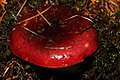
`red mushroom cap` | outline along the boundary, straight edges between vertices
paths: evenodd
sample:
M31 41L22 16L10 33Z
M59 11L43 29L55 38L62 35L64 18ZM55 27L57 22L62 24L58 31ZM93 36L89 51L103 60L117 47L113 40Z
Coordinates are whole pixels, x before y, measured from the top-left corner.
M10 35L10 39L9 46L14 54L19 57L34 64L45 67L52 68L60 68L70 66L78 63L83 61L87 56L89 56L94 53L98 46L97 37L97 31L93 28L88 28L92 23L92 21L80 15L76 12L67 7L59 6L51 6L50 9L43 13L44 17L51 23L51 26L47 24L45 20L40 16L38 16L32 19L28 20L26 20L28 18L36 15L37 13L38 15L37 11L33 11L30 13L29 13L18 20L18 24L16 24L14 29L13 30ZM48 6L45 6L39 9L40 12L48 8ZM25 20L27 21L23 21L23 20Z

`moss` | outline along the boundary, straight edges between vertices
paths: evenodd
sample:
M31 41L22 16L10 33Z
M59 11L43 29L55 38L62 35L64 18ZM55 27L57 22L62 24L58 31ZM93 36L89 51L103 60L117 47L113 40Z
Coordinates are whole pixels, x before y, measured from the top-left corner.
M78 75L80 76L78 80L118 80L120 79L119 75L120 71L120 10L114 14L115 18L112 22L109 22L112 17L113 19L112 15L111 18L106 11L104 14L100 14L100 11L98 10L93 10L98 15L94 18L90 18L96 23L93 24L93 28L94 26L98 32L98 34L99 46L97 50L94 54L93 56L95 59L94 58L91 65L92 66L87 68L89 69L85 69L83 74L80 73L76 75ZM64 74L58 71L55 71L51 69L50 72L46 71L45 69L34 65L24 61L15 56L16 55L11 54L11 52L8 46L9 35L14 26L13 26L16 22L16 20L20 17L16 17L16 15L19 9L18 4L17 2L19 1L23 4L24 0L10 0L6 6L7 13L6 14L1 24L0 25L0 66L3 66L2 68L0 67L0 73L2 73L4 72L4 68L7 67L10 62L8 61L12 58L18 59L17 60L17 61L22 67L18 68L20 69L22 69L18 72L23 74L27 73L32 76L34 80L44 80L45 78L53 80L60 80L56 77L59 75L59 76ZM62 5L69 6L72 8L77 9L74 7L79 4L81 8L84 5L82 0L80 2L76 0L59 0L58 2L54 2L58 5ZM33 5L35 8L35 9L40 7L45 4L45 1L41 0L32 0L30 1L28 0L27 4L26 2L26 6L29 10L30 11L34 9L29 6L29 5ZM19 78L20 79L26 76L20 75ZM8 76L2 77L0 75L0 80L6 77ZM76 76L72 75L73 79L77 77ZM64 76L63 79L61 80L64 80ZM91 8L89 9L92 10Z
M11 51L12 50L8 49L4 51L4 55L9 56L11 55Z

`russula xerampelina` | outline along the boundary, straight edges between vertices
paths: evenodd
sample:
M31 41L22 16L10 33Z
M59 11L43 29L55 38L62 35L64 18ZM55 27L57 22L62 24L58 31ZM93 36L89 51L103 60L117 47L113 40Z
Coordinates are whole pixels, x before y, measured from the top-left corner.
M69 66L74 65L81 62L88 56L89 56L94 53L98 46L97 37L97 31L93 28L88 27L93 23L93 22L87 18L80 15L75 11L71 10L69 7L59 6L43 6L45 7L41 7L39 10L33 11L20 18L14 28L10 35L10 39L9 46L14 54L19 57L34 64L44 67L53 68L60 68Z

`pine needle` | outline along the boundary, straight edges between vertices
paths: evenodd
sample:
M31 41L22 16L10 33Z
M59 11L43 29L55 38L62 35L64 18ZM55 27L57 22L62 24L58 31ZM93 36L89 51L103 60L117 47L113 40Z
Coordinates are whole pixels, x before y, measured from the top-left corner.
M18 24L22 23L23 22L28 21L36 17L40 16L40 14L37 14L37 15L30 17L22 21L17 23ZM51 7L52 6L49 7L40 13L42 14L49 10Z
M45 37L42 36L33 31L29 29L24 26L21 27L27 31L31 32L31 33L44 39Z
M5 10L4 13L3 13L1 17L0 15L0 24L6 12Z
M37 10L37 11L39 14L39 16L40 14L42 18L47 22L50 27L51 25L51 23L43 16L41 12Z
M19 10L16 16L18 16L22 10L27 1L28 0L25 0L23 4Z

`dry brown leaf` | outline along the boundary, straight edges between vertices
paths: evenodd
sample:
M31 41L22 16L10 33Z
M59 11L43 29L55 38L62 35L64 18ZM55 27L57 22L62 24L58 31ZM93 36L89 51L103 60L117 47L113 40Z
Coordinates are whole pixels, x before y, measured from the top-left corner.
M1 6L4 11L5 9L5 4L7 4L6 0L0 0L0 6Z

